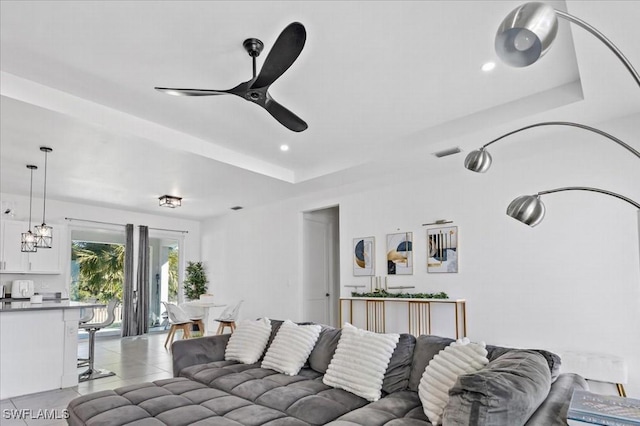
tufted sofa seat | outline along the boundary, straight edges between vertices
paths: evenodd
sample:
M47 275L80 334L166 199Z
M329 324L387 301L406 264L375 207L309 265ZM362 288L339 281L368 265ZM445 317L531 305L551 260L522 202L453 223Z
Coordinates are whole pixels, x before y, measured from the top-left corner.
M107 425L156 426L218 425L227 426L263 425L274 426L308 426L309 423L289 417L283 412L253 403L247 400L184 378L175 378L146 383L138 384L107 391L98 392L77 398L69 404L69 424Z
M430 426L417 391L418 384L426 366L433 357L454 340L435 336L414 337L403 333L390 361L384 379L381 400L370 402L352 393L325 385L322 380L340 337L340 329L324 327L307 363L297 375L289 376L261 367L261 363L247 364L224 360L224 354L229 335L177 341L172 346L174 378L129 386L78 397L69 404L69 425L111 425L150 426L154 425L293 426L329 425L337 426ZM570 374L558 375L560 357L545 351L518 350L487 345L489 362L486 369L479 372L479 380L466 376L471 388L465 390L465 381L459 380L450 392L450 403L445 410L445 425L449 409L451 425L542 426L566 425L566 412L573 389L588 387L582 377ZM519 366L524 361L537 365L538 376L528 377ZM482 384L487 380L499 387L496 394L483 395L488 388ZM272 320L271 342L282 322ZM525 413L513 412L512 406L524 407ZM511 392L517 396L510 400Z
M368 401L344 390L336 389L326 385L322 381L323 375L309 368L303 368L297 376L290 376L279 373L269 369L262 369L259 364L246 365L223 361L188 367L181 371L181 376L250 401L255 404L271 408L303 421L307 424L325 424L344 414L366 405Z

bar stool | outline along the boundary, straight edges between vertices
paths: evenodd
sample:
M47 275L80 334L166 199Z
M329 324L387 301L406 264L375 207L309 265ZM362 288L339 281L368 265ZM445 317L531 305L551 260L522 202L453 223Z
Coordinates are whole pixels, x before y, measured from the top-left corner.
M90 308L81 308L80 313L79 328L82 328L82 325L92 320L95 314L94 307ZM88 366L89 362L89 357L85 358L77 357L77 368ZM97 301L93 298L87 300L87 302L94 303Z
M87 370L79 374L79 381L82 382L115 375L115 373L107 370L99 369L94 368L95 352L95 335L98 330L110 326L115 320L115 310L120 302L117 298L109 300L107 307L107 317L105 321L100 323L89 323L89 322L80 324L79 327L83 329L89 333L89 351L88 358L84 360L88 366Z
M229 307L223 311L219 318L215 320L219 322L219 325L216 334L219 335L223 334L226 327L229 327L232 334L235 330L235 322L237 319L241 304L244 302L241 299L235 306Z

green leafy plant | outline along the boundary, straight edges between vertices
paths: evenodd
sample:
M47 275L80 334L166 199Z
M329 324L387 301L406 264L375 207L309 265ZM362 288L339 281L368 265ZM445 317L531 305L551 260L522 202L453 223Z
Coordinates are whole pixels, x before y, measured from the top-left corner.
M179 279L178 277L179 251L175 248L170 248L168 255L168 262L169 266L168 271L168 285L169 293L168 300L171 302L177 302L178 298Z
M184 281L184 289L186 297L190 300L195 300L199 299L199 296L206 293L208 280L207 280L205 271L202 262L193 262L189 261L186 270L186 277Z
M78 269L75 279L71 286L72 300L84 300L95 297L99 301L105 303L115 296L122 301L122 295L124 275L125 246L120 244L98 243L79 241L72 241L72 260Z
M449 298L447 294L443 292L437 293L390 293L383 289L368 293L364 293L352 292L352 297L380 298L405 298L428 299L447 299Z

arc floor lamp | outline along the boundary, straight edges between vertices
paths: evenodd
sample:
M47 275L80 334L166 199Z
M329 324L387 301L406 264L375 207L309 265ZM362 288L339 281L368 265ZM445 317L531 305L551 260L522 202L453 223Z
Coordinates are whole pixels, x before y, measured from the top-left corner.
M515 9L502 21L495 38L495 50L503 62L515 67L523 67L533 64L549 50L557 34L558 24L558 16L585 29L606 45L620 60L640 87L640 75L617 47L597 29L578 18L543 3L531 2L520 5ZM627 202L640 210L640 204L624 196L610 191L588 187L566 187L539 192L534 195L520 196L510 203L507 209L508 215L532 227L540 223L544 217L545 207L540 199L541 195L563 191L576 190L595 192L615 197ZM555 125L569 126L586 130L602 135L623 147L640 159L640 152L617 138L601 130L585 125L571 122L556 121L537 123L509 132L493 140L468 154L464 163L466 168L475 172L485 172L491 167L492 159L486 147L510 135L535 127Z
M558 23L556 18L560 17L585 29L606 45L618 58L631 74L636 83L640 86L640 76L628 60L612 42L592 26L573 16L542 3L525 3L512 11L503 21L497 32L495 40L495 49L499 57L508 64L517 67L523 67L533 64L548 51L557 33ZM596 188L576 186L542 191L534 195L521 196L512 201L507 208L507 215L532 227L540 223L544 217L545 207L540 198L542 195L566 191L587 191L599 193L620 199L640 210L640 203L613 192ZM610 134L589 126L568 122L543 122L524 127L501 136L488 143L478 150L471 152L465 160L465 167L476 172L486 172L491 164L491 157L485 148L495 142L515 133L535 127L551 125L563 125L579 128L597 133L617 143L640 159L640 152ZM623 386L618 384L618 395L626 396Z
M584 129L601 135L611 140L626 149L640 159L640 152L635 149L618 138L608 133L593 127L573 122L568 122L554 121L552 122L542 122L529 125L507 133L487 143L480 148L469 153L465 159L464 165L468 169L475 172L482 173L486 172L490 167L492 163L492 158L490 154L486 149L490 145L502 139L525 130L537 127L546 126L569 126Z
M640 210L640 203L634 201L622 195L609 191L591 187L564 187L551 190L541 191L534 195L527 195L519 196L510 203L507 209L507 215L527 225L533 227L540 223L544 217L546 209L540 198L541 195L565 191L571 191L575 190L595 192L611 196L625 201Z

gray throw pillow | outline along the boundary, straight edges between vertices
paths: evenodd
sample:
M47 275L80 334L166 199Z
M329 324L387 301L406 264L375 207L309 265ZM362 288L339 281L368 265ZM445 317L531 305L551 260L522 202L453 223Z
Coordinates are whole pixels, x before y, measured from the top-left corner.
M323 325L320 335L308 359L309 365L312 369L322 374L326 373L327 369L337 347L341 333L341 329L338 329Z
M392 393L401 390L406 390L408 387L409 377L411 370L413 355L416 339L412 334L402 333L400 337L399 341L393 353L383 379L382 390L387 393Z
M532 349L541 354L546 360L549 366L550 372L551 372L552 382L555 382L560 373L561 359L558 355L548 351L540 349ZM497 346L488 345L486 346L488 353L488 358L490 361L495 359L514 349L514 348L501 347Z
M282 320L270 320L271 326L271 333L267 342L267 344L259 360L260 363L263 359L274 338L283 322Z
M443 423L447 425L460 426L472 425L495 426L507 426L524 425L549 394L551 383L551 376L547 360L539 352L530 350L511 350L492 361L484 368L475 373L459 376L456 382L449 392L449 400L443 413Z

